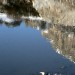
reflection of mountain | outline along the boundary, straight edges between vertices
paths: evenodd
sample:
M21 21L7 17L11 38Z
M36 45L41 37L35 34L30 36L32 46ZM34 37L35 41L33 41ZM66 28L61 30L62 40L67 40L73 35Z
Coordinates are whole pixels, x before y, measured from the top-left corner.
M31 20L26 17L26 19L23 19L28 27L29 26L30 26L37 29L38 30L40 30L43 36L47 38L51 43L53 47L56 51L57 52L60 54L61 54L66 57L72 61L74 61L75 63L75 49L74 51L75 47L75 26L70 26L58 25L54 24L56 25L50 23L44 22L46 21L41 21L37 19L38 20L32 20L31 18ZM10 27L13 26L11 27L18 26L19 26L22 20L22 18L15 18L14 16L10 16L4 13L0 13L0 24L2 24L2 23L9 27L10 25Z
M75 34L74 29L75 31L74 27L70 27L70 26L67 27L63 26L59 26L56 25L52 26L52 27L48 29L48 33L42 32L43 35L49 39L52 44L53 48L55 48L58 53L63 55L64 56L68 58L72 61L75 61Z
M60 25L61 26L55 25L54 25L47 23L43 21L39 22L41 21L34 21L30 20L32 21L25 21L27 25L31 25L33 27L41 30L42 35L48 39L52 45L53 47L56 51L57 52L62 55L74 62L75 62L75 27L73 26L74 27L70 26L66 26Z
M71 11L70 7L65 6L67 7L63 8L61 8L65 5L64 4L62 5L59 3L63 3L63 0L57 0L58 2L57 1L58 7L55 3L55 0L52 0L52 3L50 2L51 0L47 3L51 4L51 7L45 8L47 9L41 8L40 9L37 7L39 10L41 15L45 17L46 20L50 20L50 17L52 21L49 23L42 21L38 20L34 20L30 19L32 20L26 19L28 18L24 16L29 16L33 15L35 16L39 16L38 12L34 9L32 5L32 1L30 0L22 0L17 3L18 0L13 0L15 1L11 0L12 1L8 0L2 0L1 2L0 0L0 24L4 23L5 25L10 26L16 26L20 25L21 21L24 20L26 24L26 25L30 25L32 27L37 28L37 30L40 30L43 36L44 36L51 42L53 47L56 51L57 52L60 54L64 55L66 57L75 62L75 49L74 51L75 47L75 27L73 26L64 26L62 23L64 23L66 24L64 25L68 25L66 23L70 24L72 24L73 25L75 20L74 19L74 14L75 10L73 10ZM56 26L56 22L54 23L55 20L53 19L56 19L56 21L62 21L63 22L61 23L61 22L58 24L60 24L62 25L59 25L57 24ZM5 2L1 3L3 2L2 1L7 1ZM72 17L70 18L68 18L68 17L69 14L69 17ZM66 0L66 1L70 2L67 0ZM72 20L73 24L71 22ZM22 1L27 1L25 2ZM40 3L42 2L41 0ZM55 9L53 8L56 7ZM49 13L48 11L49 8ZM68 11L65 10L67 9ZM68 4L70 4L69 2ZM57 8L59 9L56 9Z

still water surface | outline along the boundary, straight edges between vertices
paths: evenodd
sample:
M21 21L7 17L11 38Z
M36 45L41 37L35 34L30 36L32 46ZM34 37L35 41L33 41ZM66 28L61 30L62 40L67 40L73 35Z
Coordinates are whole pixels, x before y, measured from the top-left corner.
M37 29L26 25L26 22L25 24L23 20L20 25L21 26L13 27L8 27L4 24L0 24L0 75L37 75L41 74L38 72L44 72L49 73L53 75L56 73L58 74L65 75L75 75L75 64L67 59L63 56L59 54L53 49L51 44L50 44L49 40L45 39L45 37L43 37L40 30L37 30Z

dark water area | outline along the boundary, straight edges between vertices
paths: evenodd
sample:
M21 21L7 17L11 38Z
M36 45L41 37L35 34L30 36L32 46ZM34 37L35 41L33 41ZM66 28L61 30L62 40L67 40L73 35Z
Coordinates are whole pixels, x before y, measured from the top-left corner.
M21 1L20 4L14 4L12 0L11 1L7 0L10 2L8 4L4 5L0 4L0 75L75 75L75 27L73 26L56 25L56 24L46 22L42 20L43 19L39 17L39 13L32 7L32 3L27 3L24 5L23 6ZM19 5L21 4L22 6ZM12 3L12 7L11 5ZM28 9L27 7L28 5ZM18 8L20 9L17 9Z

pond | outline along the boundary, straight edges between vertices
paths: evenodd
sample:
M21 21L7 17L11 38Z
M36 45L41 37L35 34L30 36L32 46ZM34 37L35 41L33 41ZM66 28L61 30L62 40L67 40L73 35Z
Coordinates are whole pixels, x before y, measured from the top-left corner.
M32 20L26 19L24 20L19 21L21 22L16 22L16 24L11 23L13 24L1 23L0 26L0 75L41 75L44 73L46 74L44 75L49 75L49 74L53 75L55 74L60 75L58 74L65 75L74 75L75 73L75 66L73 58L72 61L68 58L66 58L70 56L74 58L74 54L73 52L73 56L69 55L69 49L72 47L68 47L66 48L67 45L65 45L65 42L72 43L67 41L67 39L70 37L67 37L68 33L70 33L73 28L69 27L71 28L67 28L71 30L67 30L65 27L61 26L56 27L58 26L53 26L50 24L46 22L38 20ZM62 35L67 38L64 42L62 48L61 47L62 42L60 41L59 40L63 40L62 39L61 36ZM57 52L55 49L58 47L60 49L59 52L57 48ZM60 29L58 30L58 34L56 34L57 32L56 28ZM61 38L59 39L58 36L59 36ZM65 48L66 49L68 50L66 52ZM53 32L53 28L55 29ZM59 30L61 29L62 31ZM52 43L55 42L54 44ZM61 53L62 50L62 55ZM41 73L39 72L42 72L42 74ZM64 27L64 31L63 30ZM70 45L69 43L68 45Z

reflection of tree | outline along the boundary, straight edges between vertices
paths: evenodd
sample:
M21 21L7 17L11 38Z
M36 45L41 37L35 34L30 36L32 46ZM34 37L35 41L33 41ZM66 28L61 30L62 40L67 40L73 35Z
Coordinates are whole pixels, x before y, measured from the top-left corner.
M35 9L30 6L24 6L26 7L21 6L17 6L15 4L13 7L9 6L5 6L5 10L7 10L7 13L11 15L12 14L16 16L16 15L19 16L25 15L26 16L32 15L37 16L38 14ZM18 8L19 8L19 9L18 10Z
M26 26L30 26L29 25L34 28L36 28L38 26L42 25L42 22L44 21L37 20L33 20L25 19L25 22Z
M0 25L4 24L8 27L15 27L20 25L21 21L22 20L16 20L16 19L12 21L11 21L9 17L10 22L3 20L0 18ZM7 19L7 18L6 17L6 19Z
M24 16L32 15L37 16L39 16L38 12L34 9L32 5L32 1L31 0L27 1L29 0L19 0L21 1L16 0L12 1L14 0L7 0L7 3L5 5L1 4L0 6L0 8L1 6L0 11L2 7L3 8L2 11L4 10L5 12L6 13L17 17L18 15L19 17L23 15ZM1 3L1 2L0 1L0 3Z
M2 22L4 21L0 20L0 24L4 23Z
M8 19L12 19L15 21L11 22L6 22L0 19L0 24L4 23L8 26L12 26L10 25L15 26L21 25L20 24L20 23L23 15L24 16L33 16L31 15L35 16L39 16L38 12L33 8L32 4L32 0L18 0L20 1L16 0L6 0L5 4L3 4L3 1L5 0L0 0L0 13L8 14L6 15L10 18Z
M5 25L8 27L13 27L20 26L21 21L13 21L15 22L10 22L12 23L5 22Z
M46 29L46 22L44 21L37 20L33 20L25 19L25 23L28 27L30 24L31 27L36 28L38 25L41 31L42 28L42 30L45 29Z

